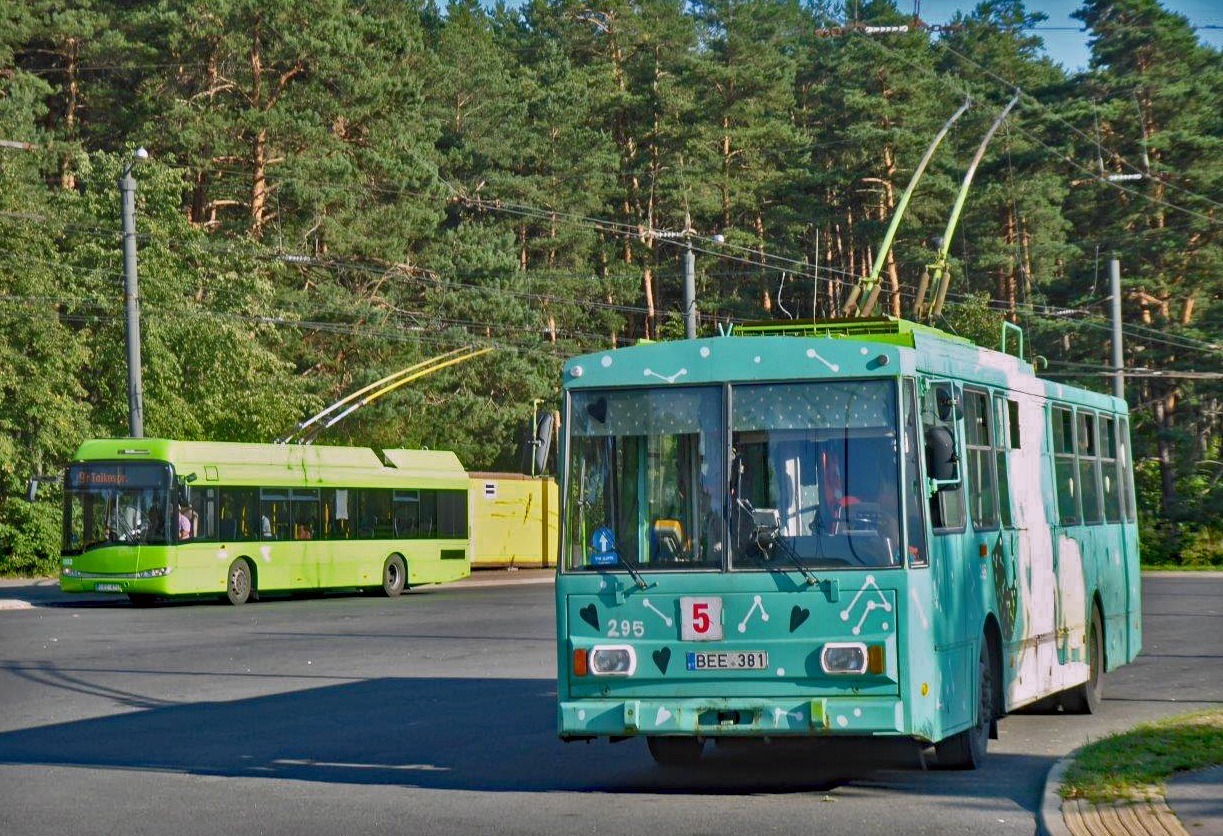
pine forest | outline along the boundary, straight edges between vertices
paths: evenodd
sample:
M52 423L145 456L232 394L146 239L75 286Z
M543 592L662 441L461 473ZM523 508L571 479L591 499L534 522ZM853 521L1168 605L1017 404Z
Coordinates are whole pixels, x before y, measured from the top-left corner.
M1016 103L986 147L947 253L951 281L936 326L996 348L1003 320L1018 323L1047 377L1111 392L1110 259L1121 263L1126 392L1132 413L1144 563L1223 566L1223 55L1156 0L1085 0L1075 12L1091 47L1088 68L1069 72L1043 52L1040 15L1018 0L988 0L936 26L922 24L906 0L531 0L515 6L421 0L0 0L0 575L55 572L62 492L52 485L25 502L28 477L60 470L84 438L128 434L120 176L134 178L146 436L270 442L331 402L395 371L464 346L493 350L397 390L320 435L319 443L452 449L470 470L517 470L533 413L559 408L561 362L577 353L684 335L684 257L694 252L700 335L733 321L838 316L858 278L879 272L878 312L912 319L963 177L980 143L1012 98ZM931 139L968 102L916 188L884 264L873 263L902 194Z

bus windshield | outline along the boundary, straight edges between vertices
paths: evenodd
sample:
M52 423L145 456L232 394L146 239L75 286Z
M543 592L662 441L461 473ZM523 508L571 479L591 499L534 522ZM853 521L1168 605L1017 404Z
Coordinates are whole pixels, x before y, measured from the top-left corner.
M63 555L75 555L106 545L164 544L170 542L170 502L172 495L172 473L168 464L147 462L134 463L91 462L72 464L66 473L66 506Z
M899 494L899 464L895 382L881 380L750 385L733 388L729 522L732 568L748 568L772 565L781 557L817 568L898 566L903 550Z
M898 566L905 549L898 488L900 477L896 384L895 380L796 383L574 392L571 396L564 542L568 569L710 569L794 571L796 567L839 568Z

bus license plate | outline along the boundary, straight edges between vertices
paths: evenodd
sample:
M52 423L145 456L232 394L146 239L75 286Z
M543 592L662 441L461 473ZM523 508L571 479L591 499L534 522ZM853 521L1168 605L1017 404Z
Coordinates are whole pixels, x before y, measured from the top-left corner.
M689 671L724 670L765 670L768 666L768 653L763 651L724 651L720 652L690 652L686 654L686 666Z
M95 592L123 592L122 585L118 583L97 583L95 586Z

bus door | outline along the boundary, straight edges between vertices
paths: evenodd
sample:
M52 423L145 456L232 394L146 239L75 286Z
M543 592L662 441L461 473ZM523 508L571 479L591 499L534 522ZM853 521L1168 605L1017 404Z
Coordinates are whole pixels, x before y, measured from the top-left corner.
M956 727L971 721L975 707L971 688L963 688L963 683L974 682L978 649L976 645L981 581L975 553L970 556L964 489L962 417L962 389L956 382L945 380L929 380L922 383L921 417L925 452L929 517L932 531L930 561L935 582L932 625L932 637L942 675L939 700L945 727Z

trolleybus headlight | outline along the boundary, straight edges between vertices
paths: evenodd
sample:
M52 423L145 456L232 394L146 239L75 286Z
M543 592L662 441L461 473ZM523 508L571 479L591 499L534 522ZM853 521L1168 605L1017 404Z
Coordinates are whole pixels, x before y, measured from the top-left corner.
M830 674L862 674L867 671L868 655L866 644L861 643L829 643L824 646L820 655L821 666L824 672Z
M166 576L172 571L170 567L162 567L153 569L139 571L134 575L138 579L146 579Z
M597 676L630 676L635 672L637 661L635 650L629 645L604 645L593 647L589 652L588 658L590 673Z

